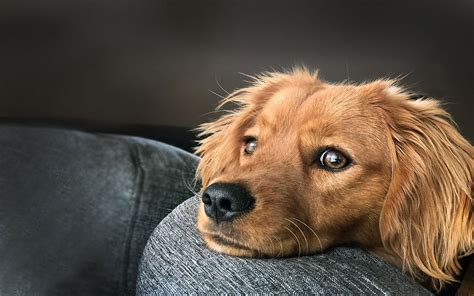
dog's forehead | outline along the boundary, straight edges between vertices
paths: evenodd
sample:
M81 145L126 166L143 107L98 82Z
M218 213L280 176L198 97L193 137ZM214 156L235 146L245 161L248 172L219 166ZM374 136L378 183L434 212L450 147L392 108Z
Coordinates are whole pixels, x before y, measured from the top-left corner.
M309 94L306 88L299 86L289 86L279 90L271 95L263 107L261 112L257 120L270 125L275 125L282 126L283 124L287 124L292 121L298 116L299 108L301 105L307 98Z
M326 84L324 87L310 95L306 99L302 104L301 108L308 117L326 114L341 117L355 116L370 107L370 105L366 99L366 94L364 86L346 85L334 85Z
M372 104L367 100L367 94L364 86L323 84L320 88L314 89L300 85L298 86L290 86L283 88L272 94L263 108L259 117L257 120L274 127L291 126L301 127L310 126L310 128L321 128L325 126L333 126L338 130L342 126L356 128L359 126L366 127L379 119Z
M282 143L292 143L302 151L311 151L316 147L336 145L357 156L358 160L366 164L380 163L386 144L385 124L383 117L371 102L364 86L342 85L328 85L310 93L304 90L292 87L280 90L271 97L257 119L256 134L263 139L272 139ZM292 146L287 144L286 148Z

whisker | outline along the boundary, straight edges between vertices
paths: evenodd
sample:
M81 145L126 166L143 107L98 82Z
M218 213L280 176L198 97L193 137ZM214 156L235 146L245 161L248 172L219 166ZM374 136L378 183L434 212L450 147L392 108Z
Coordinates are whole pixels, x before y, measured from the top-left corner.
M301 245L299 240L295 233L288 228L289 227L284 226L284 228L290 232L294 237L295 238L298 245L298 257L302 256L301 255Z
M276 258L281 258L279 257L283 256L283 245L281 240L277 238L273 235L272 236L272 237L275 241L279 243L280 246L279 253L273 256Z
M270 257L274 255L273 254L275 253L275 245L272 237L270 236L265 236L266 238L270 240L271 246L271 250Z
M315 232L313 228L312 228L304 222L296 218L292 218L295 220L301 223L309 229L314 235L317 239L319 243L320 247L320 251L322 251L323 247L322 248L322 243L319 237L316 232Z
M262 251L261 249L263 248L256 248L256 250L258 253L256 257L257 259L261 259L262 257ZM263 244L261 243L265 241L263 241L266 238L264 237L263 236L263 240L262 239L257 239L256 242L257 240L257 244Z
M308 241L305 234L304 233L300 227L294 222L287 218L284 218L288 221L297 227L297 228L301 233L302 234L304 239L306 243L306 254L310 253L309 252L309 246Z
M199 194L191 184L187 182L184 176L184 174L181 175L181 176L183 183L184 184L186 189L190 191L193 195L198 196L199 196Z
M271 252L270 252L268 257L275 257L275 241L274 241L272 236L268 236L267 234L266 239L267 237L270 241L271 247Z

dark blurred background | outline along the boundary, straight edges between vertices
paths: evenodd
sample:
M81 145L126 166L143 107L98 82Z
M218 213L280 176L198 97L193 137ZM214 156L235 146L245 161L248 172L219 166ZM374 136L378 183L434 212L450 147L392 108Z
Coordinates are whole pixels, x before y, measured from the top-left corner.
M65 125L95 130L133 134L167 141L188 148L192 134L188 130L217 115L211 113L220 98L209 90L225 95L219 84L228 91L246 85L240 72L251 74L273 69L280 70L300 63L320 70L321 78L331 81L345 80L362 81L387 76L407 75L403 82L420 93L444 99L463 133L471 142L474 138L473 116L474 64L474 0L454 1L336 1L243 1L77 0L3 1L0 5L0 120L7 121Z

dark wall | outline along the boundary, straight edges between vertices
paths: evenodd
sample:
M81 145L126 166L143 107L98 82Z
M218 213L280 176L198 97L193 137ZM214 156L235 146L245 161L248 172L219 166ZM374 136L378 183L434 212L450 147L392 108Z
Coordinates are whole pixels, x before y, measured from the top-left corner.
M471 142L474 138L473 114L474 66L474 2L470 0L458 1L308 1L238 1L80 0L4 1L0 2L0 117L66 119L79 119L88 122L120 126L135 124L155 126L162 125L193 127L211 117L207 113L214 108L219 98L208 90L223 94L216 81L228 90L243 86L245 78L239 72L251 74L266 70L287 68L295 64L304 64L311 68L319 68L323 79L334 81L346 79L361 81L386 76L408 75L404 83L422 93L445 99L448 109Z

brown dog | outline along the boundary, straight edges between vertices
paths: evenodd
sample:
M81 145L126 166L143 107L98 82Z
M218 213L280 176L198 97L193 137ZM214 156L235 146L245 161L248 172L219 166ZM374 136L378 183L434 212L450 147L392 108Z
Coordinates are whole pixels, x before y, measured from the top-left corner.
M304 69L296 69L288 73L267 73L257 77L251 86L234 92L224 101L238 104L238 108L217 120L201 126L203 139L196 151L202 158L197 172L203 183L202 200L198 216L198 226L209 248L231 255L275 257L319 253L332 246L347 244L357 244L401 268L437 291L460 275L459 257L473 253L473 211L472 186L474 148L456 130L448 114L432 99L411 99L410 93L395 85L394 81L380 80L365 84L331 84L318 80L317 75Z

